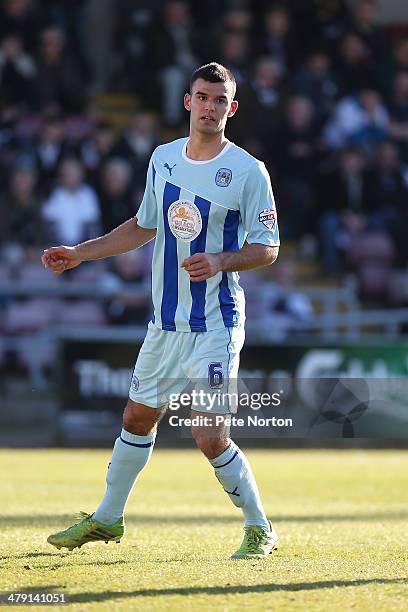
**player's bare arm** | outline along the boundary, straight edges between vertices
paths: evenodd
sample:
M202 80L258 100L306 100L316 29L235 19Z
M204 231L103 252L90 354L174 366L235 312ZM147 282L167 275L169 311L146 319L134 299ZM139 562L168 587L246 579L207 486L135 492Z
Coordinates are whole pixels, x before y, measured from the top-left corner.
M206 280L221 271L244 271L254 269L272 264L277 259L279 248L256 243L252 244L245 243L242 248L237 251L232 252L214 253L197 253L192 256L185 259L180 266L188 272L192 282L198 282Z
M74 246L62 246L52 247L45 250L42 256L42 262L46 268L50 268L57 275L61 274L65 271L74 268L84 261L88 261L106 258L124 253L140 247L150 241L156 236L156 229L147 229L139 226L135 218L132 218L119 226L106 235L84 242Z

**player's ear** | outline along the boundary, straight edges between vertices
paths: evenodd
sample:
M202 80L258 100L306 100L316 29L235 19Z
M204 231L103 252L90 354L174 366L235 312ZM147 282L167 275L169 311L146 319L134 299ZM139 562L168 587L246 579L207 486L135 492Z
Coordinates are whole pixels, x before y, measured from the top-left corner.
M238 108L239 105L237 100L233 100L231 103L230 112L229 110L228 117L233 117L236 112Z
M191 111L191 97L190 93L186 93L184 96L184 106L187 111Z

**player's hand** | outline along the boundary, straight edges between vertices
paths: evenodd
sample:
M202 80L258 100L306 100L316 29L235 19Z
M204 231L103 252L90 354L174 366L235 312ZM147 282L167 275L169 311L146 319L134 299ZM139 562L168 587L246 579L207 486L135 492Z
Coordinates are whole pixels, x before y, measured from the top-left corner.
M187 258L182 262L181 267L185 269L188 273L192 282L198 282L206 280L221 271L221 263L220 254L215 254L197 253Z
M59 275L65 271L73 268L79 265L82 261L78 255L76 247L64 246L57 246L59 247L54 247L44 250L41 260L45 268L50 268L54 274Z

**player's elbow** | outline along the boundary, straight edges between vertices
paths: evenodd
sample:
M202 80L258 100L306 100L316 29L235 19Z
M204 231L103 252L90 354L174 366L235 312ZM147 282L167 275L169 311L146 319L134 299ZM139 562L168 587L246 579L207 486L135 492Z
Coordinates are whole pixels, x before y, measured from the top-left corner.
M267 249L265 253L265 265L269 265L273 264L276 260L278 256L279 251L279 247L267 247Z

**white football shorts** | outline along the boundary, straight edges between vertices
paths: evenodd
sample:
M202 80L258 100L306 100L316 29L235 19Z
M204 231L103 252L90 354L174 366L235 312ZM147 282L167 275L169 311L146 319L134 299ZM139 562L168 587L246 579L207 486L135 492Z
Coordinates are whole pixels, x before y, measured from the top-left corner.
M129 391L129 399L153 408L157 408L165 405L176 396L181 394L190 383L196 392L192 394L193 400L191 408L200 412L208 412L218 414L225 414L236 411L237 381L240 352L244 343L245 333L243 325L204 332L182 332L161 330L150 321L147 333L136 362Z

